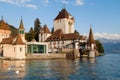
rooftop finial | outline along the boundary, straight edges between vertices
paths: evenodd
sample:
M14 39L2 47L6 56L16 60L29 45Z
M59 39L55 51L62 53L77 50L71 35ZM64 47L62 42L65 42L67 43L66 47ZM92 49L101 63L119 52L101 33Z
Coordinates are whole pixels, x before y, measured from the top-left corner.
M22 21L22 17L21 15L21 19Z
M62 9L65 9L65 3L62 4Z
M3 16L1 16L1 20L3 20Z
M63 6L65 10L65 2L63 5Z
M90 24L90 28L92 28L92 24Z

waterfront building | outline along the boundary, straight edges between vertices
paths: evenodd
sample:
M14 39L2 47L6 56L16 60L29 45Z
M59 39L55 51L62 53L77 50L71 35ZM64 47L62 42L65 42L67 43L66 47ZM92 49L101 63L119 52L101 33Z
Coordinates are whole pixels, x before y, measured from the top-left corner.
M38 42L34 41L28 42L25 40L25 30L22 19L21 19L18 31L18 35L16 37L10 36L7 38L3 38L3 39L0 44L1 46L1 52L3 57L17 59L26 59L28 53L29 54L44 54L48 53L48 43L44 42ZM45 25L42 30L45 32L44 35L43 39L44 38L45 38L44 41L46 38L46 36L50 35L50 31L48 29L46 25Z
M23 36L24 36L24 30L21 30L21 28L25 29L24 28L22 21L22 18L21 20L19 30L19 32L17 36L16 37L12 37L12 36L8 38L4 38L0 44L1 44L2 49L3 57L11 58L15 59L13 58L18 59L25 59L25 49L26 51L25 46L26 46L24 41L22 40L25 40Z
M48 25L44 25L42 29L40 29L39 34L39 42L37 42L33 39L31 42L27 42L25 39L25 30L22 19L21 19L18 31L18 35L15 37L10 36L11 32L9 29L9 26L5 23L3 19L2 19L0 23L0 28L2 24L2 28L3 27L0 31L1 31L0 36L3 35L5 35L0 39L2 40L0 44L1 48L0 49L3 54L3 57L6 57L20 59L25 59L29 57L30 56L35 56L33 55L37 54L38 57L38 54L58 53L66 53L67 56L67 53L78 53L74 55L76 56L77 54L78 56L82 54L80 53L84 54L84 53L90 57L95 57L97 53L96 54L97 50L96 45L93 34L92 29L91 27L90 30L88 40L86 36L83 36L79 34L80 33L74 31L74 25L75 21L73 16L70 14L68 12L65 8L63 8L56 17L53 22L54 25L53 30L54 30L52 34L47 26ZM84 52L88 51L90 52L86 53ZM6 34L6 38L5 36ZM28 56L26 55L30 55ZM4 32L5 31L7 32ZM3 32L5 33L2 33Z
M86 42L86 37L81 35L80 35L74 31L74 25L75 21L73 16L69 13L68 12L65 8L63 8L56 17L53 22L54 30L53 34L52 34L44 41L48 42L49 47L49 51L52 52L62 52L60 51L65 52L69 52L73 50L74 48L79 49L80 41L81 43Z
M98 53L96 45L93 34L92 28L90 27L89 35L87 43L87 50L89 50L89 55L88 53L89 57L96 57L94 56L98 55Z
M48 54L48 43L44 42L37 42L33 39L31 42L27 42L26 45L27 50L26 48L26 50L27 52L25 53L30 54Z

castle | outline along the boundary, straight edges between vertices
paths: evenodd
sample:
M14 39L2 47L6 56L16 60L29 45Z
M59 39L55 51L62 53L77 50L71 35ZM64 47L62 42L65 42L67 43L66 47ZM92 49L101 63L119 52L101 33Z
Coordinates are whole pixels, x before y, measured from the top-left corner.
M92 29L93 28L90 28L89 37L83 36L75 32L74 27L75 20L73 16L69 13L68 12L65 8L63 8L56 17L53 22L54 24L54 31L52 34L46 24L40 31L39 36L39 42L34 41L28 42L25 39L25 30L22 19L21 18L20 25L18 31L18 35L15 37L10 36L11 32L7 23L2 19L0 22L0 50L2 54L3 57L8 57L21 59L25 59L27 54L32 54L53 53L66 53L70 52L74 49L79 51L80 55L84 54L83 50L87 50L89 51L88 54L89 57L94 57L96 56L96 52L97 50L96 45L93 34Z

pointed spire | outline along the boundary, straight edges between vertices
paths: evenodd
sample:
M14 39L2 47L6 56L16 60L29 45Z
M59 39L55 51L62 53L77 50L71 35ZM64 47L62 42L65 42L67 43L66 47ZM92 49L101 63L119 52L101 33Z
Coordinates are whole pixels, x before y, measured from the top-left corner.
M90 29L88 42L90 44L94 44L95 42L92 30L92 25L90 25Z
M20 24L19 29L24 29L24 27L23 22L21 17L21 21Z
M50 33L50 31L47 26L46 23L43 28L42 28L45 34L46 33Z
M13 43L16 45L25 45L25 44L22 40L20 34L18 34L16 41Z

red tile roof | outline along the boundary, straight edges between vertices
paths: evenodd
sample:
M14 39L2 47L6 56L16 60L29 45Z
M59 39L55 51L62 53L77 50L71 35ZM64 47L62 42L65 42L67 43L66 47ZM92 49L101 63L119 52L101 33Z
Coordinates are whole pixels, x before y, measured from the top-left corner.
M95 42L93 34L92 29L92 28L90 28L89 36L88 40L88 44L96 43Z
M16 45L25 45L25 44L22 40L20 35L18 34L16 41L13 43Z
M44 32L45 33L50 33L50 31L47 26L46 23L42 29Z
M19 33L17 37L12 37L3 39L1 43L0 44L6 44L19 45L25 45L25 44L22 40L20 34L19 36Z
M63 9L62 9L54 20L56 20L64 18L68 18L70 14L69 14L65 8Z
M11 38L6 38L2 40L0 44L13 44L15 37L9 37Z
M56 30L50 37L48 37L46 41L52 41L65 40L73 40L81 38L80 37L80 35L75 33L63 34L62 30L60 29Z
M6 22L2 19L0 22L0 29L5 30L10 30L9 27L7 23L4 23Z

